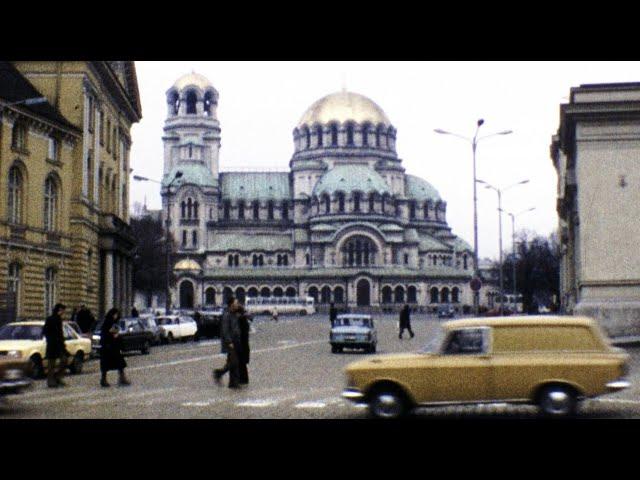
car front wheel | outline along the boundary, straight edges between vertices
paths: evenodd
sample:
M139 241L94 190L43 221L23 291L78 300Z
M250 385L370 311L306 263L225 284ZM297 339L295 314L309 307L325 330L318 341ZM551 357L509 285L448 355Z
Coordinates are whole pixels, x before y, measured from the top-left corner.
M78 352L74 357L69 369L72 374L78 374L82 372L84 360L84 356L82 352Z
M141 353L145 355L149 354L150 346L150 345L149 341L145 341L143 346L141 350Z
M577 400L575 392L569 387L558 385L552 385L544 388L540 393L538 399L538 404L542 414L549 417L565 417L575 414L577 405Z
M38 356L35 355L30 358L29 365L29 375L34 379L41 379L44 375L44 368L42 359Z
M385 388L380 388L373 392L370 398L370 412L373 417L383 419L393 419L400 418L407 414L408 410L408 406L405 397L398 389L389 387Z

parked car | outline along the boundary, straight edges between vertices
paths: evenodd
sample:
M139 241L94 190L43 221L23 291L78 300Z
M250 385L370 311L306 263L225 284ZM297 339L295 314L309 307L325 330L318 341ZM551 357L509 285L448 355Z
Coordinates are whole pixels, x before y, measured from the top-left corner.
M122 340L122 352L125 353L133 351L139 351L143 354L149 354L153 339L153 335L150 331L146 330L139 318L140 317L126 317L121 319L116 323L120 331L119 335ZM99 356L102 322L98 323L92 337L93 351L95 356Z
M174 341L179 339L185 341L189 339L194 339L197 332L197 326L195 320L189 316L181 315L167 315L163 316L158 316L156 319L157 323L161 330L161 334L163 343L171 343Z
M31 381L28 377L28 362L21 358L18 353L5 350L0 350L0 395L17 394L23 390L31 386Z
M25 321L9 323L0 328L0 350L28 362L28 373L33 378L40 378L44 376L46 368L45 356L46 348L46 341L43 334L44 321ZM79 336L68 324L64 323L63 328L66 349L70 353L67 366L72 374L82 372L84 362L89 358L91 350L91 340Z
M346 368L347 386L342 397L369 405L372 416L384 418L400 417L416 406L455 403L524 403L538 405L541 412L548 416L564 416L574 414L579 401L628 388L629 356L623 350L613 347L594 320L584 317L550 316L516 316L457 320L446 322L422 352L389 355L352 363Z
M363 349L367 352L371 353L375 353L377 344L377 333L371 315L361 314L342 314L338 315L330 332L330 342L332 349L332 353L341 353L345 348L354 349Z
M442 319L443 318L448 318L450 319L455 317L455 308L451 305L449 304L445 304L447 305L440 305L438 308L438 318Z
M220 337L220 328L223 311L222 307L217 309L205 310L199 312L200 314L200 323L196 326L198 327L197 336L199 338L205 337L206 338Z
M161 343L162 335L160 327L156 324L155 315L151 314L141 314L138 318L142 325L145 330L151 333L152 337L151 344L153 345L157 345Z
M91 339L92 334L91 332L85 333L82 332L77 322L71 321L67 321L69 322L64 322L68 325L80 336L82 337Z

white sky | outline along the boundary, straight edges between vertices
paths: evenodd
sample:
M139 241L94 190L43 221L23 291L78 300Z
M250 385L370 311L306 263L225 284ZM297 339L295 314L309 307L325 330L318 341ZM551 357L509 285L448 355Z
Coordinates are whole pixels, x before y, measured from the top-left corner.
M485 119L480 136L511 129L514 134L493 137L479 143L477 154L477 176L501 189L526 178L531 182L503 193L503 209L516 213L534 206L536 210L516 218L516 229L525 228L547 235L557 228L556 201L557 178L549 153L550 142L559 125L559 105L568 101L570 88L585 83L627 82L640 80L640 62L136 62L143 117L132 129L131 166L136 174L160 180L163 173L163 126L167 111L165 93L180 76L193 70L208 77L220 94L218 116L222 128L221 171L243 168L287 170L293 151L292 131L305 110L320 97L339 90L345 82L347 89L368 96L384 110L397 130L397 151L407 173L422 177L432 184L447 203L447 221L452 230L473 246L472 154L470 145L458 138L432 132L436 127L472 138L478 118ZM479 256L498 257L497 194L478 185ZM148 208L160 208L159 184L131 181L131 203L147 201ZM503 215L503 250L511 250L511 220Z

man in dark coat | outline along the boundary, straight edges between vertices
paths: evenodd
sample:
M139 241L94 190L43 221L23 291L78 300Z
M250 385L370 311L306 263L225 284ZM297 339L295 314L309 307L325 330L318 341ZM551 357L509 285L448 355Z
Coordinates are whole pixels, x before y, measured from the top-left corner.
M94 318L89 310L86 305L82 305L79 310L77 314L77 322L79 327L82 333L87 333L91 332L93 326Z
M400 329L399 334L399 338L402 339L402 336L405 329L409 330L410 338L414 338L414 334L411 328L410 317L410 310L408 304L405 304L400 313L399 325Z
M227 302L227 310L224 312L221 323L221 352L227 354L225 366L221 369L214 369L213 374L214 379L219 385L221 377L229 371L229 382L228 387L234 389L239 388L239 353L241 349L240 334L240 329L238 315L239 305L235 297L230 296Z
M48 361L47 386L52 389L66 384L62 381L68 358L63 332L62 321L62 317L66 307L58 302L55 306L51 315L46 319L43 331L46 341L46 357ZM56 361L59 360L58 368L56 370Z
M240 331L240 349L238 353L239 361L239 383L245 385L249 383L247 366L250 360L250 350L249 339L250 327L249 322L252 321L252 317L248 314L242 306L240 306L238 319Z
M329 314L331 326L332 327L334 326L336 318L337 318L337 310L333 302L331 302L330 305Z
M121 351L122 346L122 342L117 324L120 318L119 309L113 308L106 314L101 330L100 341L101 346L100 351L101 387L109 387L110 385L107 381L107 372L111 370L118 370L119 376L119 385L125 386L131 385L129 381L126 377L124 370L127 365Z

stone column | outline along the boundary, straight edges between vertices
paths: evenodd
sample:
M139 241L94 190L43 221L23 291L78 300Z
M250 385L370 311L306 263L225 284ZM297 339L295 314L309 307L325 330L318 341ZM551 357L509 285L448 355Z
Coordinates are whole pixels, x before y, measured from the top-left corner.
M105 251L105 266L103 279L104 285L104 303L105 313L113 307L114 303L114 276L113 253L110 251Z

